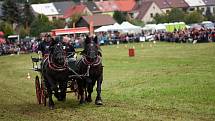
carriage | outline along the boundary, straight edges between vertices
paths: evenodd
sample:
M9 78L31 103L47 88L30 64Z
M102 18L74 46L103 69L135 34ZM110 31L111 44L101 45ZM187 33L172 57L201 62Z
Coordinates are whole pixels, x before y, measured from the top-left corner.
M35 88L37 103L39 104L43 104L45 107L47 103L48 94L47 96L47 89L45 85L45 80L41 73L41 66L42 58L38 57L31 57L32 65L32 70L39 73L35 77ZM77 94L77 87L78 89L77 84L75 78L76 77L80 77L83 75L70 75L70 77L75 77L70 79L72 80L68 81L67 85L67 89L66 93L72 93L74 92L76 96Z
M44 104L42 105L46 106L46 101L47 95L46 91L47 93L45 86L43 77L40 75L36 75L35 79L35 83L36 95L38 104ZM31 57L33 68L32 66L32 70L33 70L40 73L41 71L40 66L41 65L37 63L40 63L42 60L42 58L37 58Z
M101 94L101 86L103 78L103 70L101 54L99 54L97 37L93 39L93 42L88 36L85 41L86 46L84 50L83 49L83 54L80 59L70 58L70 56L65 54L62 43L58 42L52 45L49 53L47 57L42 59L38 58L31 57L32 62L33 66L33 70L40 74L35 77L35 81L36 95L38 104L43 104L45 107L48 101L48 105L52 110L54 107L54 103L52 99L52 94L60 101L64 101L66 98L66 93L75 92L76 96L78 93L78 99L80 99L80 104L84 103L85 101L92 102L91 95L94 86L97 81L97 96L95 102L98 105L102 105ZM47 102L47 98L49 99Z

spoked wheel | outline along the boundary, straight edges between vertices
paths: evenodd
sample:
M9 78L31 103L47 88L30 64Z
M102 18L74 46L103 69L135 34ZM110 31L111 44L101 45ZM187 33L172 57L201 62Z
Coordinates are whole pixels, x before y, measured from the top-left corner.
M43 105L46 106L47 100L46 101L47 95L46 96L47 93L46 92L44 83L42 81L41 86L41 100Z
M38 104L41 104L41 90L39 78L37 75L35 79L35 84L36 92L37 100Z

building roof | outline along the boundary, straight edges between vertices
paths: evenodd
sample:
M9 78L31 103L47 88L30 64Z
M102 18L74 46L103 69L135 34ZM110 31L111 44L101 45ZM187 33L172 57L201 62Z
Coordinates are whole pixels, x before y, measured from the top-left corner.
M160 9L171 8L171 7L167 1L168 0L153 0L159 7Z
M185 0L187 4L191 7L201 6L205 6L205 2L204 4L203 0Z
M131 11L134 7L136 3L135 0L117 0L115 1L109 1L95 2L95 3L98 7L100 10L100 11L105 12L120 11Z
M145 15L146 13L153 3L156 3L152 1L145 1L147 2L142 2L136 5L134 9L134 11L138 11L138 16L135 18L139 19L142 19Z
M183 0L166 0L168 3L170 7L175 8L186 8L190 6Z
M32 4L31 6L34 12L39 14L50 15L55 15L59 14L53 3L46 3L44 4Z
M203 0L206 5L215 5L215 0Z
M65 10L74 5L75 5L75 3L71 1L65 1L61 2L53 2L54 5L58 12L58 13L63 15L65 11Z
M160 9L173 8L185 8L189 7L188 3L184 0L142 0L145 1L153 1L158 5Z
M97 5L100 10L100 11L105 12L110 12L119 10L118 5L117 7L117 3L116 5L114 1L103 1L101 2L95 2L96 6Z
M117 22L111 17L111 16L103 14L95 14L91 16L82 16L81 20L82 19L85 20L89 25L92 19L93 22L93 26L100 26L107 25L111 25Z
M67 18L70 17L75 14L79 14L83 13L83 12L86 7L87 6L81 4L79 5L72 6L65 10L63 18Z
M115 3L118 7L119 11L131 11L134 7L136 3L135 0L118 0L113 2L115 2Z
M100 10L96 4L94 3L96 2L88 1L90 2L85 2L84 5L86 5L87 8L92 12L99 12Z

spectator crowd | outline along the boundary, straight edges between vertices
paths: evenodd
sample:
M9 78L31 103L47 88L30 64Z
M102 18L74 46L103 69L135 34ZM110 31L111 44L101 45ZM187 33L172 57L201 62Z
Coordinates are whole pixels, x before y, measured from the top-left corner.
M193 29L175 30L174 32L158 31L152 32L154 33L147 31L143 31L140 33L131 34L127 33L113 32L106 32L96 33L97 36L100 43L100 45L107 45L125 43L131 42L152 41L164 41L168 42L187 43L194 43L211 42L215 42L215 29L209 29L203 28L199 29L191 28ZM25 53L34 52L37 50L39 43L40 43L44 40L45 36L42 36L36 39L21 40L18 42L12 42L8 41L5 43L0 44L0 55L5 54L14 54ZM77 36L70 35L58 36L54 38L57 40L62 40L66 37L71 43L73 43L75 48L79 48L83 47L84 38L84 34Z

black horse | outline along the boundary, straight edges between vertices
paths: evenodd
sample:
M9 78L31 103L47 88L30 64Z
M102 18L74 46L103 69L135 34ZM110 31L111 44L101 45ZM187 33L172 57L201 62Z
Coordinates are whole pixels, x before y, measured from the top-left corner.
M102 105L101 92L101 87L103 79L103 70L101 54L99 50L97 37L93 38L89 38L88 35L85 40L85 45L83 53L82 51L82 56L80 60L78 61L77 62L77 73L80 75L84 75L82 78L77 81L79 90L79 95L81 96L80 100L80 104L84 103L86 99L87 102L92 102L91 94L92 94L95 83L97 82L97 96L95 102L96 105ZM87 93L86 91L87 89ZM85 92L85 96L84 94Z
M43 79L44 77L45 87L46 85L49 101L48 100L48 105L52 110L54 107L54 103L52 99L52 93L54 92L55 97L59 100L57 101L64 101L66 97L67 83L69 79L68 75L70 73L67 67L67 64L65 52L64 52L62 43L60 42L54 42L50 47L50 52L48 57L42 61L41 66L41 72Z

